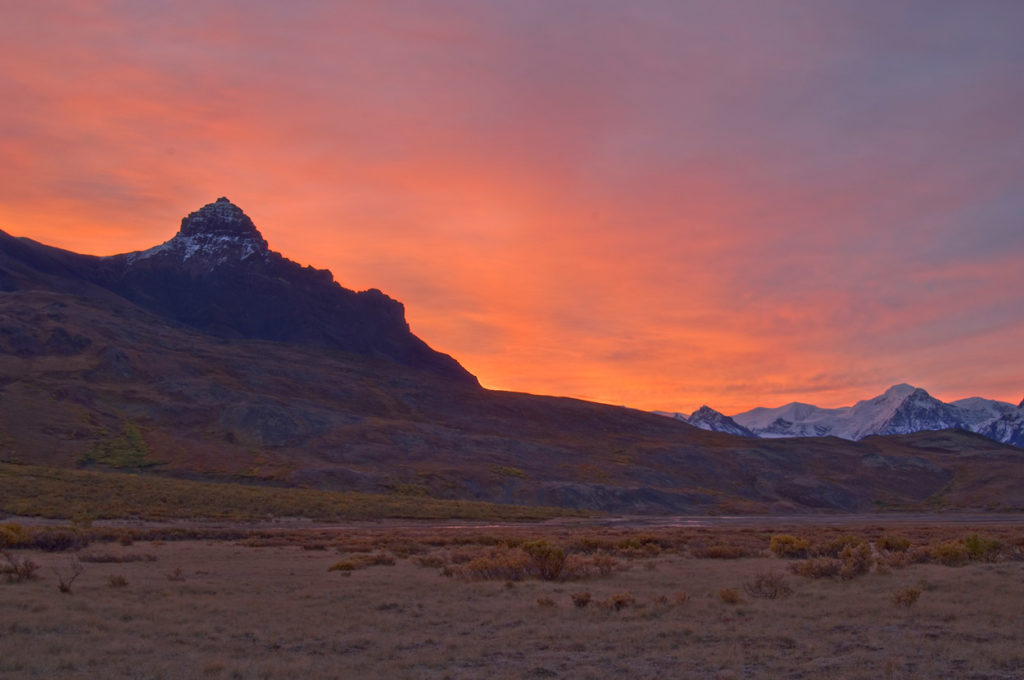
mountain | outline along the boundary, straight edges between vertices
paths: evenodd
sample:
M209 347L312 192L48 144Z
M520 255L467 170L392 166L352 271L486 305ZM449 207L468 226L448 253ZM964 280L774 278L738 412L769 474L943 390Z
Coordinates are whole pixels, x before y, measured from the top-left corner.
M42 272L62 276L67 285L93 284L167 320L219 337L273 340L389 358L409 366L428 370L473 385L477 380L451 357L433 350L409 331L402 304L374 289L358 293L339 286L329 271L304 267L272 251L248 216L224 197L185 217L177 234L167 242L145 251L105 257L78 255L0 233L1 250ZM8 286L29 285L16 283L16 266L0 277Z
M714 432L641 411L571 399L485 390L452 358L433 351L408 330L402 305L379 291L357 293L340 287L329 273L301 266L272 251L244 213L224 198L187 216L172 239L151 249L107 257L80 255L0 233L0 463L90 468L175 477L585 508L624 513L871 511L876 509L979 508L1024 509L1024 491L1016 481L1024 476L1024 450L959 431L866 438L858 442L822 437L768 440Z
M808 404L795 402L776 408L758 407L731 417L734 422L761 438L832 436L850 440L858 440L871 435L888 435L957 428L982 434L997 441L1019 445L1024 444L1024 409L1008 403L976 397L959 400L948 404L935 399L924 390L907 384L899 384L889 388L883 394L848 407L827 409ZM709 428L717 431L732 432L728 425L717 427L714 421L708 420Z
M686 418L686 423L705 430L727 433L739 436L754 437L754 433L737 423L731 418L705 405Z

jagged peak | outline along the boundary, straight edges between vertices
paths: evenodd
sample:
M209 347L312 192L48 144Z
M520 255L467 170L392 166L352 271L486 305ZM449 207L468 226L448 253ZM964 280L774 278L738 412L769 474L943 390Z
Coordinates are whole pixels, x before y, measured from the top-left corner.
M265 260L269 253L269 246L255 225L242 209L225 197L220 197L215 202L207 204L183 218L179 231L170 241L145 251L129 256L129 264L164 253L169 253L184 262L198 256L205 256L202 261L211 260L217 265L230 261L244 261L255 255Z
M179 236L224 235L243 237L254 237L263 242L262 236L250 218L246 215L242 209L225 197L220 197L215 202L207 204L183 218L179 232Z

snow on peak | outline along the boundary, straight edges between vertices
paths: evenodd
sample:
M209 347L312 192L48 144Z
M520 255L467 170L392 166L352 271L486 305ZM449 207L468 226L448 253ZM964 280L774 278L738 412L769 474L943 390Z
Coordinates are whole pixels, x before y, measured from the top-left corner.
M237 206L224 197L220 197L215 202L206 205L182 219L180 230L176 236L165 243L145 251L129 255L129 264L159 255L179 259L182 263L197 258L218 265L233 261L238 262L246 260L255 255L264 260L269 252L268 245L250 218Z
M994 440L1024 446L1024 401L1020 408L1010 403L976 397L945 403L935 398L923 389L901 382L874 398L860 401L853 406L827 409L797 402L774 408L758 407L732 417L722 416L711 409L697 411L686 421L708 429L731 431L728 424L709 416L714 414L763 438L818 436L829 435L854 440L873 435L905 434L925 430L960 428L976 432Z
M686 423L706 430L724 432L741 436L755 436L753 432L737 423L731 418L722 414L706 405L704 405L686 419Z

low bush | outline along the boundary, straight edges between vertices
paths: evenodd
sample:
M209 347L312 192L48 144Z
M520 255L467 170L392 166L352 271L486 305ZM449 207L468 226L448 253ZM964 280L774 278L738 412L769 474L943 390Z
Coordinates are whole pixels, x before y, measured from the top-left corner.
M108 587L115 588L120 588L125 587L129 584L126 579L123 575L110 575L107 580Z
M571 598L574 606L578 608L585 608L590 604L592 597L590 592L579 592L571 594Z
M412 562L418 566L432 568L443 568L447 562L443 554L439 553L429 553L425 555L419 555L412 557Z
M695 558L712 559L736 559L750 556L749 552L741 546L724 544L715 544L707 547L698 547L691 549L691 553Z
M61 570L54 568L53 571L58 579L58 588L61 593L69 594L73 591L71 587L75 580L84 572L84 568L78 558L73 556L70 560L67 570Z
M869 573L874 563L873 553L869 544L862 541L858 543L848 544L843 548L838 557L842 564L839 575L841 579L848 580Z
M777 556L783 558L807 558L810 547L810 543L807 539L801 538L786 534L778 534L771 537L769 545L769 549Z
M998 558L1003 545L1001 541L995 539L985 538L975 533L966 537L964 541L964 547L970 560L975 560L994 561Z
M532 560L532 568L541 580L557 580L562 572L566 558L564 551L560 548L552 545L543 539L524 543L521 548Z
M764 572L756 575L753 581L744 585L744 591L751 597L763 599L774 599L788 596L792 594L792 589L788 584L783 574L779 572Z
M881 551L904 553L907 552L911 545L911 541L906 538L890 534L883 534L876 542L876 547Z
M557 606L555 602L551 597L544 596L537 599L538 605L543 608L553 608Z
M947 566L964 566L969 560L969 556L968 551L965 545L958 541L946 541L932 546L930 552L930 556L934 561Z
M843 562L835 558L822 557L818 558L814 558L790 564L790 570L795 574L807 578L838 578L843 567Z
M718 597L723 603L733 605L739 604L742 600L739 590L732 588L723 588L718 591Z
M30 542L30 536L27 530L19 524L15 523L7 523L5 524L0 524L0 549L28 547Z
M851 554L850 551L858 551L866 547L869 555L870 553L870 547L864 539L852 535L847 534L829 540L817 547L815 552L820 556L830 557L843 559L842 554Z
M917 602L923 590L916 587L907 587L896 591L891 597L891 601L894 606L908 608Z
M618 611L628 607L635 607L637 603L636 599L628 592L613 594L609 599L599 603L601 607Z
M36 574L39 568L38 564L26 558L20 558L12 554L5 552L0 552L6 564L0 564L0 573L6 582L11 583L21 582L38 578Z

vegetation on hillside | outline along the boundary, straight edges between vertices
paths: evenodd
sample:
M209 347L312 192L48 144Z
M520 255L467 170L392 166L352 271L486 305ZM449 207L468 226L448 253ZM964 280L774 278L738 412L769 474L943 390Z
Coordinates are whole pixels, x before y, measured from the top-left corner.
M458 500L446 500L400 494L371 494L182 480L149 475L0 464L0 513L70 519L84 517L98 519L130 517L155 520L201 518L240 520L265 519L269 517L301 517L326 520L396 518L437 519L534 520L577 514L569 509L506 505Z

